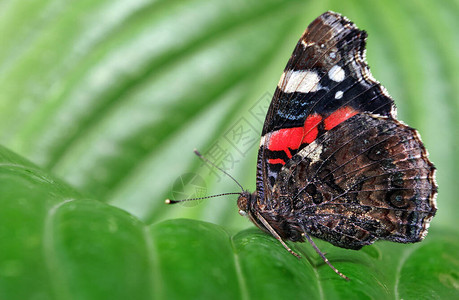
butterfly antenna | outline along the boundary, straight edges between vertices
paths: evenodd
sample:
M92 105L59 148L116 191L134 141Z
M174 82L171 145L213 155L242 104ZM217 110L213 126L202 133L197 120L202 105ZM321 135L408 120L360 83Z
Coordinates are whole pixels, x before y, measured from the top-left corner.
M176 200L166 199L165 202L167 204L175 204L177 203L191 201L205 199L217 197L228 195L239 195L242 193L238 192L231 192L229 193L225 193L208 196L195 198L184 199L180 200Z
M198 150L194 149L194 153L205 162L221 171L223 173L233 180L241 189L244 193L244 189L240 183L232 176L224 170L216 165L212 162L203 156Z

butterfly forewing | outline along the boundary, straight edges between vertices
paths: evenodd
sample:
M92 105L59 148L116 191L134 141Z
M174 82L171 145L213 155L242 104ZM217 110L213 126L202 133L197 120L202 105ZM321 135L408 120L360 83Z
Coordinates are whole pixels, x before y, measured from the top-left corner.
M306 30L298 42L281 78L268 111L262 134L262 145L259 161L262 165L260 171L265 172L267 188L271 188L282 165L301 149L330 129L354 114L362 112L370 112L385 116L392 116L396 113L393 101L388 95L385 89L373 78L365 61L365 45L366 33L360 30L350 21L336 13L328 12L315 19Z

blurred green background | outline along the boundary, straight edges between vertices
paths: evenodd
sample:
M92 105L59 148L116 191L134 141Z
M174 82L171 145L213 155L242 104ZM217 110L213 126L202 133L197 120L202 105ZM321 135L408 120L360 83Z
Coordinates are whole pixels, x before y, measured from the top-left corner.
M205 180L206 194L239 191L232 181L212 172L194 156L192 150L197 148L231 173L249 190L254 190L257 147L264 117L254 118L254 106L264 112L284 67L300 35L311 21L326 10L333 10L343 14L369 33L367 56L373 75L386 87L398 106L399 118L419 131L438 170L438 214L431 226L450 226L459 212L457 171L459 166L459 116L458 1L439 1L260 1L147 1L48 1L0 1L0 143L52 172L92 198L123 208L148 223L183 216L204 220L238 229L251 225L237 215L236 196L207 200L192 208L182 206L166 207L162 200L172 196L173 183L185 173L197 173ZM242 127L249 140L242 145L230 144L232 131Z
M457 174L459 167L459 34L459 3L455 0L430 1L416 0L354 1L206 0L170 1L160 0L82 0L78 1L46 0L15 1L1 0L0 5L0 144L26 158L70 184L87 197L121 208L148 224L180 217L192 218L221 225L233 233L253 225L237 214L236 195L197 202L193 205L165 206L164 198L193 194L206 195L238 191L238 187L228 178L212 171L192 153L196 147L234 176L247 190L254 191L257 148L265 111L284 67L300 35L313 19L327 10L340 12L368 32L367 57L373 75L386 87L398 106L399 119L418 130L438 170L438 213L432 222L433 231L454 228L459 209L456 198L459 193ZM203 181L196 186L204 189L195 192L196 185L181 182L187 173L198 174ZM237 130L244 131L244 140L237 140ZM186 189L179 194L181 185Z

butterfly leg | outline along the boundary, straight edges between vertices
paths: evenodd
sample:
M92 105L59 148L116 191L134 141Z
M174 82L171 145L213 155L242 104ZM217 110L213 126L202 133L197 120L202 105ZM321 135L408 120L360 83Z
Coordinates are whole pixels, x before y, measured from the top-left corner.
M268 230L283 246L286 250L295 256L300 259L301 257L301 256L293 251L282 239L279 235L270 225L262 216L259 212L256 212L256 216L263 224Z
M341 277L346 280L349 281L350 279L333 266L325 256L325 254L321 252L321 251L314 242L309 235L305 232L301 234L309 241L309 242L313 247L315 250L321 257L326 264Z

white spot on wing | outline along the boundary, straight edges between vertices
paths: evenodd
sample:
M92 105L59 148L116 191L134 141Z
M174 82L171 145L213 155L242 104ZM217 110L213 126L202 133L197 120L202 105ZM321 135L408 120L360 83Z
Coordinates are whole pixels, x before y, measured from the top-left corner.
M337 91L335 94L335 99L341 99L343 96L343 91Z
M313 42L309 42L309 43L307 42L303 39L301 39L301 42L305 49L306 48L307 48L314 45L316 44Z
M320 89L320 85L319 84L320 78L316 72L308 71L296 71L290 70L283 73L279 82L278 86L282 91L286 93L299 92L303 93L314 92Z
M336 82L340 82L344 80L345 76L345 72L340 66L336 65L329 70L328 75L330 79Z
M268 139L269 139L270 133L267 134L261 137L260 144L260 146L258 147L260 147L264 146L265 142L266 135L268 135Z
M302 151L301 149L302 154L311 160L311 164L313 164L320 160L320 156L323 150L323 145L321 144L317 144L316 141L314 141L303 149Z

